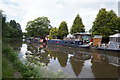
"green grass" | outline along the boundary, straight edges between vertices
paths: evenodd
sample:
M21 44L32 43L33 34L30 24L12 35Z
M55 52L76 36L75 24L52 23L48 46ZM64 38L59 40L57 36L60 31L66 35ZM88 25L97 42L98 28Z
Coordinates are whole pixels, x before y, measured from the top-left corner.
M11 63L8 63L8 61L3 55L2 57L2 78L14 78L14 69L11 65L7 65Z

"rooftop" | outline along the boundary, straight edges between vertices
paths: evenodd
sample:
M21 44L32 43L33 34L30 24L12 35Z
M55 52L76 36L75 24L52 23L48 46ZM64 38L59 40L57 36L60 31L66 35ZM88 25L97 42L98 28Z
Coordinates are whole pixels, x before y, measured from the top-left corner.
M111 35L110 37L120 37L120 33L116 33L118 34Z

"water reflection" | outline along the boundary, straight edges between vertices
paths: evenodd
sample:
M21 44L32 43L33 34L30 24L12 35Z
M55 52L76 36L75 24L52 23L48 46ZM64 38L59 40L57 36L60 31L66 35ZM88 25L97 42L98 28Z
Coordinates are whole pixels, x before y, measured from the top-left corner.
M65 67L67 65L68 55L68 54L63 55L63 54L58 53L57 55L58 59L59 62L62 67Z
M42 48L38 46L40 45L36 44L28 44L28 48L27 46L28 51L31 51L26 53L27 57L25 58L27 58L29 62L37 64L40 62L41 63L43 63L47 66L50 61L49 59L51 58L49 57L47 52L44 52L46 51Z
M91 65L92 71L95 77L100 78L119 78L120 77L119 72L118 72L120 67L117 67L112 64L116 64L116 65L120 66L118 62L117 64L116 58L118 60L119 59L120 61L120 58L119 57L111 56L104 54L99 54L95 52L91 53L93 54L93 57L91 63L92 61L92 67Z
M76 60L75 57L70 57L70 63L74 72L77 77L78 77L79 73L80 75L81 70L84 65L83 63L85 62L81 60Z
M114 78L120 77L119 72L118 73L120 66L120 54L115 54L114 52L110 53L101 51L93 51L81 50L76 48L62 47L64 46L48 45L47 46L40 44L35 43L33 44L24 44L23 43L21 51L26 55L26 59L31 63L33 63L37 65L39 65L39 63L44 63L45 66L48 66L48 68L61 69L65 72L72 76L76 78L76 77L81 78ZM23 52L22 49L24 49L26 48L26 50L27 51ZM27 47L23 47L26 45Z
M49 51L51 52L49 52L51 57L55 56L54 60L57 60L55 58L57 57L59 62L61 66L61 67L65 67L67 65L67 61L69 58L69 64L70 62L73 71L77 78L78 76L79 78L80 71L81 73L82 68L84 65L84 61L87 60L91 59L91 54L87 52L83 52L82 50L82 52L77 49L73 48L73 50L70 50L71 48L60 46L50 45L49 44L47 48ZM71 54L73 55L68 57L69 54Z

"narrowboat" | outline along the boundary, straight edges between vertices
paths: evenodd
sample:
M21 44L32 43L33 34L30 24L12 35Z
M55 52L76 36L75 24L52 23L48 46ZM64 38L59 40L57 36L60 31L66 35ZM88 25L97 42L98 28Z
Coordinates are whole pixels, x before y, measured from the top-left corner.
M45 45L46 44L46 40L45 39L35 38L28 38L27 37L26 42L31 43L40 43Z
M112 35L109 37L110 39L109 43L105 46L106 45L102 46L100 46L96 49L103 50L115 51L119 51L120 53L120 33L117 34L113 35Z
M65 46L74 47L87 48L89 48L92 43L91 41L89 44L85 44L84 46L83 41L79 41L71 40L61 40L55 39L57 40L48 40L48 44L52 44Z

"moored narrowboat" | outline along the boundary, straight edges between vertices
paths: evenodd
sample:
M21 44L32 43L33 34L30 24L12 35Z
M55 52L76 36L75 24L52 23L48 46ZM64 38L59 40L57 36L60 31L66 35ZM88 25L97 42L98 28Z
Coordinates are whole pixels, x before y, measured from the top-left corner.
M35 38L28 38L27 37L26 42L31 43L40 43L44 45L46 44L46 40L45 39Z
M87 48L89 48L91 44L91 41L89 44L85 44L84 46L83 41L79 41L69 40L59 40L55 39L57 40L48 40L48 44L52 44L65 46L74 47Z

